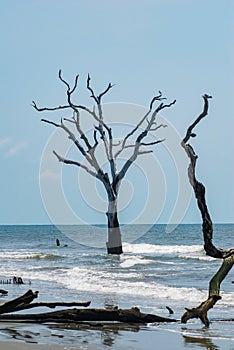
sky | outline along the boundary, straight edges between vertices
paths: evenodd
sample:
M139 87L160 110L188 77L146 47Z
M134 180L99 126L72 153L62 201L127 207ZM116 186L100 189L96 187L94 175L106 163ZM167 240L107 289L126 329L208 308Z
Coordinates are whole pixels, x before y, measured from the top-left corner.
M196 129L197 137L192 143L198 155L197 176L206 185L208 205L213 221L219 223L234 223L233 111L233 41L234 5L232 0L218 1L166 0L124 1L92 0L10 0L1 2L0 20L1 50L0 74L1 78L1 117L0 140L1 173L0 190L0 224L105 223L106 198L101 185L74 167L63 167L52 154L52 150L66 147L65 152L80 159L67 144L63 134L41 122L41 118L46 118L59 122L61 117L67 116L60 111L56 113L38 113L31 105L33 99L40 106L56 106L66 103L66 88L58 79L58 69L69 82L73 82L75 75L79 73L79 86L76 101L88 106L93 105L85 86L88 72L91 76L95 91L100 92L111 82L115 85L104 99L109 119L116 131L116 138L121 138L147 108L151 99L160 90L171 101L178 101L171 108L163 111L162 119L169 127L159 131L159 136L167 139L164 143L153 148L153 154L143 156L127 175L120 194L120 219L125 223L200 223L201 219L187 179L186 170L187 160L178 143L189 125L202 110L202 94L207 93L214 97L210 102L209 114Z

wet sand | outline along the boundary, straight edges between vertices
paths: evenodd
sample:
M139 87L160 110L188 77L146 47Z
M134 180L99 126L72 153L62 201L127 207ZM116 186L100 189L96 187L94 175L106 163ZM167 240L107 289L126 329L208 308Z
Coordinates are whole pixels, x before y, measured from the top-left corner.
M69 339L65 336L61 341L57 340L55 341L52 333L45 335L42 330L38 338L28 340L27 338L21 340L8 338L6 341L0 341L0 350L99 350L103 349L118 350L149 350L157 348L166 350L199 349L234 349L234 339L231 335L233 324L230 324L230 337L225 339L221 336L212 338L215 329L206 330L198 324L188 325L175 324L172 326L160 325L153 331L148 327L138 330L129 329L112 331L109 329L102 331L86 330L85 334L81 331L77 331L72 343L69 343Z

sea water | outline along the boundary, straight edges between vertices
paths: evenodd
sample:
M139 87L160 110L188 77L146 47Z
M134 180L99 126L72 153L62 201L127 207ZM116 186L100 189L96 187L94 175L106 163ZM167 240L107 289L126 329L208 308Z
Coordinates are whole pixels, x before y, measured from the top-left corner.
M131 234L134 239L136 232L140 232L138 226L127 226L126 238L123 232L123 248L124 252L121 256L107 255L105 247L97 245L99 232L98 226L65 226L58 228L52 225L44 226L0 226L0 288L8 290L8 296L1 296L1 302L17 297L30 289L39 291L39 301L91 301L91 307L107 307L116 306L123 308L139 307L142 312L152 313L168 317L167 305L174 311L173 318L180 319L186 307L190 308L195 307L207 298L209 281L221 264L221 261L207 256L204 251L202 241L201 225L180 225L170 233L166 233L166 225L141 226L143 235L131 242ZM198 320L190 321L189 325L174 324L148 325L147 330L153 332L161 330L172 332L179 332L183 337L187 336L197 338L202 337L217 343L223 339L233 340L233 323L224 321L234 316L233 271L231 271L221 285L221 294L222 298L209 313L209 317L212 322L212 327L204 333L203 327ZM223 248L229 248L233 246L234 224L219 224L214 226L214 243ZM53 343L58 338L60 343L76 344L78 333L81 338L87 334L87 330L83 333L73 329L58 328L62 337L53 338ZM8 340L12 334L4 331L4 327L0 324L0 338ZM25 281L23 285L12 284L13 276L20 277ZM42 326L37 333L40 339L47 329ZM113 340L111 344L112 348L121 347L117 340ZM90 332L93 338L99 337L99 330ZM22 326L14 326L18 333L21 327L21 333L25 331ZM56 246L56 239L60 239L60 246ZM77 237L74 242L70 237ZM147 329L142 325L142 331ZM91 242L86 245L82 242ZM39 312L38 309L31 312Z

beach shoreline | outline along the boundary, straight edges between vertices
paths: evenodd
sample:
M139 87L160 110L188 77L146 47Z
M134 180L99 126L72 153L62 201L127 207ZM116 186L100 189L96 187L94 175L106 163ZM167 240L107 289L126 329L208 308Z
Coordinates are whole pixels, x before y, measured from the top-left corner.
M0 297L2 303L17 298L27 292L29 288L35 291L39 291L38 302L77 302L92 300L91 308L118 307L122 309L137 307L143 312L168 317L167 305L175 312L172 318L180 320L185 307L191 308L196 306L207 298L207 282L219 267L219 262L206 256L200 241L200 225L181 225L169 236L165 234L165 225L154 225L146 235L134 243L125 243L125 253L118 257L107 255L104 249L96 250L77 244L61 234L54 226L16 226L0 226L0 234L2 247L0 251L1 269L0 282L21 276L25 284L10 284L2 286L9 293ZM17 349L28 350L42 350L46 349L71 350L81 349L94 350L104 349L115 350L141 350L154 349L156 344L159 349L210 349L234 349L233 322L226 322L233 314L234 306L232 276L228 275L222 285L222 298L209 313L210 329L205 328L198 320L190 320L188 324L175 323L165 324L151 323L147 325L131 324L107 324L103 325L70 323L65 324L18 322L12 320L0 322L0 349L14 350L17 344ZM224 225L216 227L223 236L223 246L228 247L232 244L234 225ZM89 236L88 228L83 226L73 230ZM55 246L56 238L68 246L63 250ZM30 313L48 312L48 308L32 309ZM99 231L92 233L93 239L98 239L99 235ZM129 229L129 234L138 228L132 225Z
M77 330L77 336L71 340L68 335L69 334L66 330L62 338L63 327L59 326L61 341L55 338L54 328L50 329L47 325L41 325L37 328L38 325L34 325L34 330L30 332L38 335L30 339L27 337L19 339L8 336L5 340L0 340L0 350L84 350L99 350L103 349L124 350L149 350L155 348L155 345L160 348L177 350L198 348L215 349L234 349L234 338L231 336L232 332L233 323L230 321L230 334L227 338L222 337L222 324L214 324L210 329L206 329L198 323L188 324L184 325L177 323L172 325L160 324L155 325L153 330L149 326L131 327L130 323L128 328L122 330L107 328L103 331L99 330L87 329L85 332L81 330ZM219 336L212 340L212 332L219 330ZM20 334L20 324L18 333ZM31 324L28 329L32 326ZM21 334L23 337L23 332Z

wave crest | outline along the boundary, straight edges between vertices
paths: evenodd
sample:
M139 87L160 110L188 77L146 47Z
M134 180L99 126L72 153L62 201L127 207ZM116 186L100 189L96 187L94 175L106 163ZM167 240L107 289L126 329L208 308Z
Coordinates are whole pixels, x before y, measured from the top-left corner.
M30 252L1 252L0 255L0 260L10 260L8 259L17 260L23 260L27 259L38 260L56 260L62 258L62 256L54 254L48 254L37 252L34 253Z
M152 254L165 255L178 254L193 253L195 252L200 253L204 253L204 249L202 245L154 245L143 243L138 244L134 244L124 243L123 246L124 252L128 253L145 254Z

